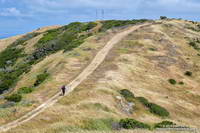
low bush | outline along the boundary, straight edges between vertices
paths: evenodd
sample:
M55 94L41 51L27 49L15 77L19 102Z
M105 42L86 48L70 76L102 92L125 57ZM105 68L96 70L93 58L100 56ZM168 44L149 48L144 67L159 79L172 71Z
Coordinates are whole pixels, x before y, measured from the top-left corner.
M156 104L152 103L149 102L146 98L142 97L137 97L137 98L142 104L148 108L150 109L148 110L152 113L162 117L166 117L170 115L168 111L164 108Z
M200 50L198 43L200 42L196 41L190 41L189 44L191 46L196 50Z
M133 119L125 118L127 119L121 119L120 122L119 121L121 127L125 129L139 129L137 128L146 129L151 129L151 125L150 127L149 125L138 121Z
M174 123L169 121L163 121L163 122L155 124L154 127L155 128L166 128L177 124Z
M184 85L184 82L180 81L182 82L179 82L179 85Z
M168 80L170 84L175 85L177 83L176 80L172 79L170 79Z
M35 87L39 85L46 80L49 75L48 73L42 73L44 74L40 74L38 75L36 80L34 84Z
M33 88L29 87L24 87L22 88L21 88L18 90L18 94L27 94L33 92Z
M192 76L192 72L188 71L186 71L185 74L187 76Z
M137 97L137 98L143 105L148 106L149 103L147 99L143 97Z
M160 16L160 19L163 20L167 19L167 17L165 16Z
M153 103L149 103L148 106L150 110L150 112L162 117L168 117L169 116L169 112L164 108L158 105Z
M5 97L6 100L14 102L20 102L22 98L22 96L21 95L16 93L17 94L13 94L9 96Z
M135 98L133 93L130 91L126 89L122 89L124 90L120 90L120 94L128 101L133 100L131 99Z

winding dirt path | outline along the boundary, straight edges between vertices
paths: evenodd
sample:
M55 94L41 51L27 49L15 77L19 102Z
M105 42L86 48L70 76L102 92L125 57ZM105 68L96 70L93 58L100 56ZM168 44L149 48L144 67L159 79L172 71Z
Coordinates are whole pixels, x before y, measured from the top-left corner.
M146 23L146 24L137 25L132 27L127 30L117 34L100 50L94 58L92 62L83 70L81 74L77 77L70 83L67 86L69 89L66 94L68 94L71 92L83 81L92 73L96 70L98 66L102 63L109 52L113 47L113 46L119 42L126 36L132 32L140 28L151 25L150 23ZM47 108L51 106L57 102L57 101L63 97L60 96L60 92L57 93L57 94L39 106L33 110L29 112L23 116L16 120L7 124L3 125L0 126L0 132L5 132L12 128L14 128L30 120L35 117L42 112Z

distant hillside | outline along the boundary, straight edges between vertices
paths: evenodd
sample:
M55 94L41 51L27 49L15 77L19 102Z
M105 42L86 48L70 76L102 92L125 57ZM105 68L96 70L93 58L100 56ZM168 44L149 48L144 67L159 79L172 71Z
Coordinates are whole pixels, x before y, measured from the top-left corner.
M118 129L129 129L140 128L154 130L155 128L167 126L174 126L200 127L200 91L199 87L200 83L200 25L198 22L170 19L166 19L160 20L130 20L124 21L118 20L114 20L91 22L85 23L75 22L65 26L57 26L42 28L30 33L20 36L0 40L0 94L0 125L3 125L19 118L37 107L49 99L57 93L62 85L67 85L72 81L95 60L95 56L104 48L111 49L102 64L88 77L73 91L62 98L55 104L31 120L18 127L8 131L13 133L29 131L35 133L41 133L93 131L112 131ZM108 46L113 42L113 47Z

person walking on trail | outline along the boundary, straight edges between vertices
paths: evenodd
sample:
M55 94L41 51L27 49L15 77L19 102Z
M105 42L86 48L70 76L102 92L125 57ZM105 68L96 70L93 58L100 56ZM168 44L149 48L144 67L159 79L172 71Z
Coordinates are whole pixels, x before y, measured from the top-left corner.
M63 97L64 96L66 91L66 86L64 84L61 88L62 92Z

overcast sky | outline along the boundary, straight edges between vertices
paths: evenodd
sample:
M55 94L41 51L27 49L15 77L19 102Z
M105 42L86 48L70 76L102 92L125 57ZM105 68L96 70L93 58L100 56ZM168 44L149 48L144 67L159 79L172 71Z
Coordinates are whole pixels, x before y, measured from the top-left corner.
M175 18L180 18L198 21L200 21L200 0L0 0L0 38L16 35L31 31L34 29L45 26L63 24L67 24L74 21L92 21L98 19L102 19L101 13L103 9L105 13L104 19L132 19L145 18L156 19L162 15ZM96 17L96 9L98 13L98 17Z

